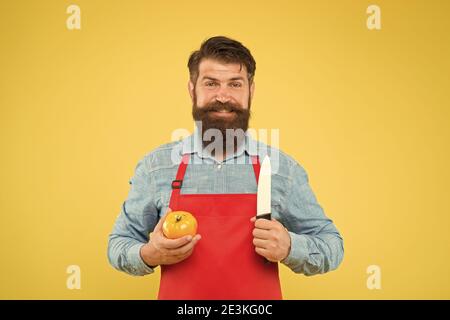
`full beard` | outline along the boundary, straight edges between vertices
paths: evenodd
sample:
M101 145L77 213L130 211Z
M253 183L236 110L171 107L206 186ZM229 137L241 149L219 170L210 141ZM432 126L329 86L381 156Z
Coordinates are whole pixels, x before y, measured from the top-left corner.
M222 138L223 154L226 154L227 149L236 151L239 144L243 142L243 138L241 133L245 133L247 131L251 115L250 108L251 100L248 101L248 108L245 109L238 105L230 102L224 103L217 101L209 103L202 107L197 106L196 96L194 96L194 103L192 109L192 114L195 121L198 121L202 123L201 132L203 147L207 147L209 144L218 141L205 141L205 134L208 130L213 129L219 130ZM224 117L215 115L214 112L220 112L223 111L230 112L231 115ZM212 137L216 137L213 133Z

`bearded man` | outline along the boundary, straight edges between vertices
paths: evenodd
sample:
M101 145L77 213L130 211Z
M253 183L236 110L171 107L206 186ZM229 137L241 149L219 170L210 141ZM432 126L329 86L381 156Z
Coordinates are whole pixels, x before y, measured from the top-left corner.
M148 154L137 164L134 176L130 181L131 189L109 237L108 256L110 263L117 269L132 275L145 275L153 273L156 267L162 268L158 299L283 299L277 265L282 263L296 273L310 276L337 269L343 258L343 240L334 224L325 214L309 185L306 171L294 159L277 149L254 140L248 132L251 104L254 95L256 63L250 51L238 41L218 35L204 41L199 49L191 54L188 65L190 75L188 88L192 103L192 114L196 124L195 132L183 140L162 145ZM267 156L274 158L277 154L276 170L271 177L271 219L256 219L257 190L261 159ZM168 239L162 229L165 214L171 211L188 211L196 218L198 225L197 234Z

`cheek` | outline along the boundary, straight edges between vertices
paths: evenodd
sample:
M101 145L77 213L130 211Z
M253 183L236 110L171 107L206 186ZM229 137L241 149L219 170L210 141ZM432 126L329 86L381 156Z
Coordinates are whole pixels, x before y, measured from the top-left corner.
M249 98L250 96L248 91L247 91L240 93L237 97L236 95L236 100L238 101L241 106L248 108L249 100Z
M199 106L203 106L207 103L211 101L211 99L215 96L210 92L199 90L197 90L196 93L197 105Z

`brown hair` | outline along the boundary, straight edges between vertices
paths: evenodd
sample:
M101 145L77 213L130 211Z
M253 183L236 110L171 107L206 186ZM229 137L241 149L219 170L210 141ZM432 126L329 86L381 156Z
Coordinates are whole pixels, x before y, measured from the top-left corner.
M252 83L255 73L256 67L256 63L250 51L238 41L222 36L216 36L208 39L203 42L199 50L192 52L188 61L188 65L191 81L195 84L197 80L199 71L199 65L202 59L210 58L227 63L238 63L242 66L243 63L247 69L249 83Z

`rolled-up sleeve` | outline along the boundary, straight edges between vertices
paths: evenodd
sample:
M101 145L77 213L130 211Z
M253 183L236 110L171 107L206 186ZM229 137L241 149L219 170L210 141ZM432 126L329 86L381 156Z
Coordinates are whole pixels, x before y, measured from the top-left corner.
M290 186L282 203L281 211L282 215L282 221L289 232L291 239L291 249L289 254L282 262L292 270L297 273L301 273L309 276L328 272L336 269L342 261L344 252L343 243L343 239L332 220L327 217L318 202L309 184L307 173L299 164L293 163L290 169Z
M127 198L123 205L120 213L109 236L108 251L108 258L111 265L115 268L128 274L136 276L141 276L152 273L153 269L146 265L140 255L140 249L144 244L148 242L148 235L154 228L158 220L158 211L154 203L155 190L154 189L154 184L148 174L148 168L146 164L146 160L145 156L136 166L135 173L130 182L131 187Z

